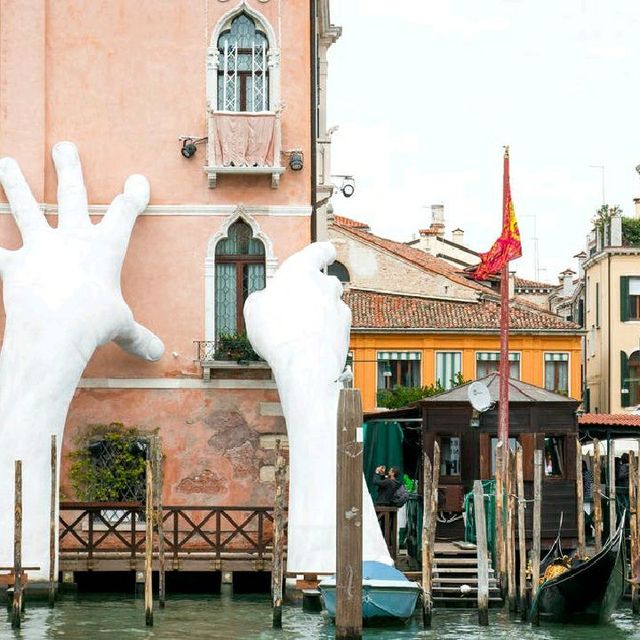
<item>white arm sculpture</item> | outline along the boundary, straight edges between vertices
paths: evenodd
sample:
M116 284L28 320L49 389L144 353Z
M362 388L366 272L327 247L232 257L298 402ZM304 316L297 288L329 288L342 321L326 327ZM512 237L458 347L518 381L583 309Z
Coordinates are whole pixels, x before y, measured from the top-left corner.
M285 261L264 290L251 294L245 303L244 314L249 338L253 347L270 365L275 377L287 426L290 454L287 571L298 573L331 573L335 571L336 481L336 439L338 398L341 385L337 380L343 370L348 351L351 316L348 306L341 300L342 286L335 277L325 275L320 271L335 260L335 249L329 241L310 245ZM392 564L368 491L363 482L363 558Z
M40 572L30 572L30 580L48 580L49 556L50 434L57 434L59 452L69 405L83 370L97 347L113 340L128 352L151 361L158 360L165 351L162 342L151 332L134 321L133 314L121 295L120 275L131 232L138 214L146 208L149 198L149 182L140 174L128 177L122 193L114 199L100 224L93 225L89 217L87 199L78 152L73 143L61 142L54 146L52 155L58 177L58 228L53 228L47 223L16 162L10 158L0 159L0 180L23 239L23 246L15 251L0 250L0 264L6 321L0 364L0 567L13 565L13 493L14 459L23 461L23 566L40 566Z

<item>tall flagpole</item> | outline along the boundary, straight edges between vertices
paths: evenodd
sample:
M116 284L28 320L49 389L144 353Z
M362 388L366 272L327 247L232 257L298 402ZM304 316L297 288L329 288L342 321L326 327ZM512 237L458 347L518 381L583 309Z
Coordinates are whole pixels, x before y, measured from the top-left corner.
M509 400L508 395L509 373L509 346L508 342L509 320L509 262L507 261L502 269L500 287L501 298L500 313L500 325L499 396L498 436L502 444L502 452L506 454L508 450L509 424ZM509 166L509 148L507 145L504 152L503 181L503 229L509 228L510 220L510 199Z

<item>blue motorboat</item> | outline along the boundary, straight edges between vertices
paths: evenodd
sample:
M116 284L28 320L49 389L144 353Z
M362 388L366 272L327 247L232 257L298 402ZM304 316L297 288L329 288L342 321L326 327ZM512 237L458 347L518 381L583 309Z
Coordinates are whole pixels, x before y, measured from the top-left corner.
M371 561L364 561L363 566L362 597L362 612L364 623L370 623L396 621L405 621L413 615L421 588L416 582L409 581L403 573L392 567L379 562ZM320 591L324 607L331 618L335 618L336 612L336 580L335 575L320 582L318 587Z

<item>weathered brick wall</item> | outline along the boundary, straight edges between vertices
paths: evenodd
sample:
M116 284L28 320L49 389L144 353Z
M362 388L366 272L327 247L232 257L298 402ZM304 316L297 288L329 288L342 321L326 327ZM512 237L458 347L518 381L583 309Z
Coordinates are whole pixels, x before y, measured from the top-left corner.
M369 245L342 232L333 226L330 230L330 238L336 247L338 261L345 265L350 273L352 286L383 291L405 294L435 296L469 300L475 300L477 296L476 291L457 283L442 275L428 272L398 257L392 255L377 247Z

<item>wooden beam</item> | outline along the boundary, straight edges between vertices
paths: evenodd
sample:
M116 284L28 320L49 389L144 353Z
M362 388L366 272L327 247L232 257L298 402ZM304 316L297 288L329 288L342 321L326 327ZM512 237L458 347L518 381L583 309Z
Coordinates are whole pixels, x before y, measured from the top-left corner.
M22 460L15 460L14 500L14 557L13 570L15 579L11 615L11 623L13 628L19 628L21 624L22 600L23 596L22 569L21 562L22 564Z
M517 502L515 493L516 489L515 472L515 456L508 448L506 451L506 462L505 466L507 482L507 503L508 507L507 514L506 539L507 581L507 585L508 607L510 612L516 611L516 599L515 544L515 526L516 506Z
M629 451L629 505L630 539L631 597L633 614L636 615L640 612L640 602L638 585L637 581L638 577L636 574L638 561L638 515L636 507L637 502L638 482L638 459L633 451Z
M50 492L50 521L49 560L49 578L48 601L50 607L54 607L55 601L57 580L55 571L56 565L57 527L56 507L57 493L57 439L55 434L51 434L51 441L50 468L51 471Z
M503 455L504 452L502 440L498 440L496 448L495 459L496 470L495 477L495 547L497 570L501 592L504 596L505 591L506 573L505 543L504 526L504 482Z
M488 557L483 485L481 480L475 480L473 489L477 555L478 587L477 593L478 615L478 621L480 626L488 626L489 621L488 616L489 583L488 570Z
M526 621L528 610L527 591L526 586L527 564L526 541L525 516L525 509L526 503L525 498L523 468L523 448L518 444L516 452L516 464L518 507L518 529L519 557L520 561L519 568L519 603L521 619Z
M272 588L273 608L272 624L273 628L282 628L283 585L284 565L284 528L285 506L286 463L281 451L281 441L278 437L275 444L275 486L273 528Z
M593 495L594 529L594 536L595 552L601 551L602 546L602 497L601 474L601 452L599 440L595 439L593 441L594 450L593 471Z
M438 491L440 472L440 447L439 442L435 439L433 447L433 461L431 467L431 485L429 491L429 498L428 513L423 514L423 524L426 519L428 524L426 554L422 558L423 566L426 561L427 580L429 600L427 627L431 626L431 614L433 606L432 587L432 572L437 524Z
M612 440L609 436L607 443L607 454L608 462L607 466L608 476L608 489L607 493L608 497L609 517L609 537L611 537L616 529L617 522L616 507L615 469L615 462L614 445Z
M146 486L145 523L145 578L144 589L145 611L145 618L146 626L153 626L153 602L152 579L153 543L153 469L151 460L147 459L146 464Z
M336 522L337 526L336 545L336 604L335 637L339 640L360 640L362 636L362 513L363 443L358 441L357 430L362 426L362 409L360 391L356 389L341 389L339 398L337 428L337 501Z
M426 450L423 449L423 514L421 546L422 572L422 594L423 616L423 624L424 628L431 628L431 622L433 602L432 595L432 568L430 554L430 535L432 478L432 468L431 461L428 456Z
M576 498L577 528L578 540L577 553L580 558L586 557L586 544L584 506L584 495L583 474L582 469L583 459L581 445L578 436L576 439Z
M162 498L163 490L163 464L162 441L161 436L156 436L153 440L153 450L152 455L154 472L153 476L154 480L154 518L158 541L158 585L159 607L164 609L166 602L165 548Z
M540 557L541 543L541 516L542 494L543 460L543 451L537 448L534 453L534 497L532 555L531 558L532 574L531 591L531 600L533 603L539 584ZM538 624L538 617L537 613L532 621L531 619L532 624ZM540 609L536 608L536 611Z

